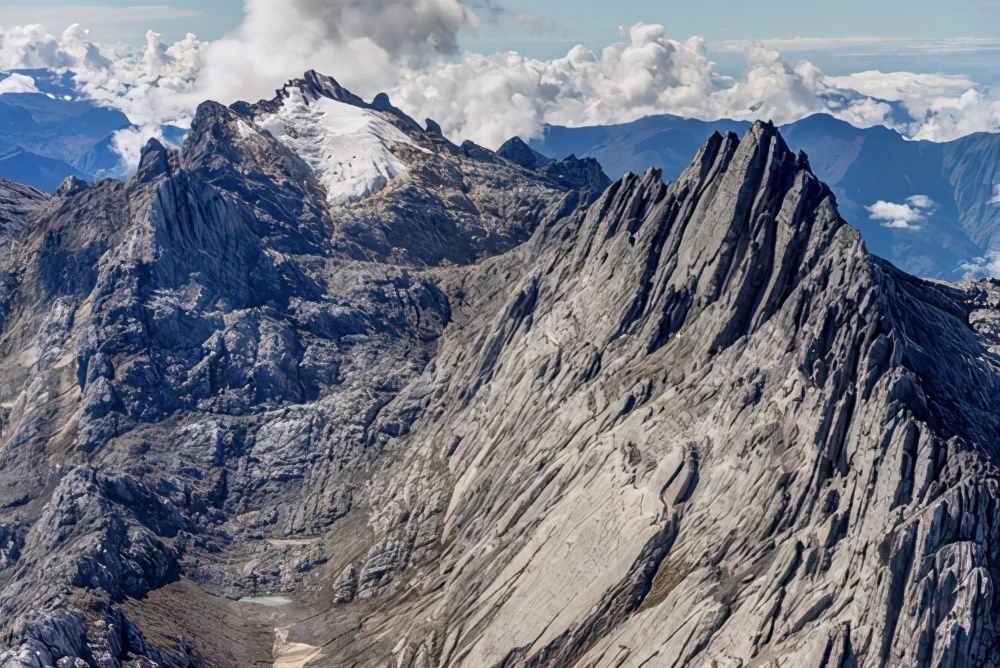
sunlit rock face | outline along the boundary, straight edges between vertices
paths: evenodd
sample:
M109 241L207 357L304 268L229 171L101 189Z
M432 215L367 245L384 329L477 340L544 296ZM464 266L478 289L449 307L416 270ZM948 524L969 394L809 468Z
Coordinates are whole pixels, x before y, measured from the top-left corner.
M793 150L804 150L810 156L814 173L835 192L840 213L850 223L859 228L869 251L913 275L957 282L971 276L1000 275L997 250L1000 246L1000 173L1000 133L979 133L946 142L914 141L882 126L859 128L825 114L817 114L782 126L779 131ZM665 180L674 180L686 168L692 155L712 131L745 133L751 124L727 120L706 122L662 114L619 125L571 128L548 125L542 138L530 141L530 147L548 156L580 155L597 158L613 179L630 170L640 173L651 166L662 169Z
M654 171L609 183L593 160L547 161L513 143L496 154L473 144L455 145L396 110L383 95L365 103L326 77L311 73L258 104L203 105L180 152L148 144L136 176L125 182L68 182L54 194L0 184L0 638L3 666L311 666L992 665L997 645L997 410L1000 290L990 281L952 286L918 280L869 255L856 230L842 220L831 192L770 124L754 124L744 136L713 134L673 184Z

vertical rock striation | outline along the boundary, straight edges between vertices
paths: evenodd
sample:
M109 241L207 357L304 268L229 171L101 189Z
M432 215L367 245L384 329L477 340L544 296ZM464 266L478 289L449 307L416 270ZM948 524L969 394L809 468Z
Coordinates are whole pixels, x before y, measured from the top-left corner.
M992 284L958 288L919 281L866 254L857 232L840 220L833 197L769 125L756 124L745 138L714 136L675 184L664 185L655 172L624 178L589 208L540 231L528 249L482 268L485 294L443 338L432 371L399 402L427 401L428 408L398 447L406 455L393 486L376 481L387 511L372 525L398 536L394 544L413 545L424 532L440 537L427 562L438 574L401 655L449 665L992 665L996 650L993 531L997 528L995 445L999 421L990 401L998 380L989 327L969 327L995 300ZM416 551L390 554L404 572L423 556ZM446 508L427 509L426 498L450 498ZM432 485L434 466L448 468Z
M990 282L954 286L918 280L867 254L857 232L840 218L834 197L769 124L756 123L744 138L714 134L677 181L666 185L655 170L610 184L591 160L540 164L518 144L495 153L424 130L381 96L367 103L313 72L266 103L202 106L182 152L149 144L136 177L126 182L69 183L52 197L0 183L0 261L4 274L0 335L0 666L223 666L273 662L297 652L308 665L486 666L659 665L823 666L996 665L998 486L1000 287ZM343 137L360 132L380 163L340 171L352 158Z

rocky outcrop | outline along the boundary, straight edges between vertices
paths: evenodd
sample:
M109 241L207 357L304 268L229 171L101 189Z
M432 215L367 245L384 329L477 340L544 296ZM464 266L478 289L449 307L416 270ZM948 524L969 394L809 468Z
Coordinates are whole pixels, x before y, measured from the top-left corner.
M962 280L971 272L984 275L987 261L1000 246L1000 207L994 202L1000 182L1000 133L977 133L947 143L908 139L883 126L859 128L822 112L782 126L780 132L793 149L804 150L815 159L811 168L838 196L838 208L843 216L860 229L868 249L911 274L945 280ZM687 166L692 156L712 131L746 133L751 123L729 120L705 121L658 114L622 124L586 127L546 126L540 138L529 141L529 146L549 156L580 155L597 159L613 179L631 170L640 172L651 166L662 169L666 180L674 180ZM880 201L910 207L909 221L877 219L870 208Z
M713 135L677 182L633 174L607 187L592 160L529 166L475 146L459 147L407 120L383 97L367 103L312 73L268 103L202 106L180 153L150 143L134 179L65 188L52 197L0 185L0 254L7 280L0 344L0 666L221 666L300 657L306 665L806 665L992 665L996 653L997 411L1000 288L990 282L953 286L914 279L871 255L838 213L834 197L769 124L756 124L745 137ZM348 114L382 167L349 171L331 115ZM329 197L345 174L364 181L359 199ZM296 141L273 118L295 99ZM327 148L313 152L298 141L307 135Z
M138 173L126 183L68 184L52 197L8 183L0 186L0 244L5 286L0 350L3 460L0 467L1 640L11 650L0 663L37 662L117 666L150 660L165 665L187 665L189 649L207 657L199 639L214 633L165 627L162 613L127 608L150 592L194 579L208 592L233 598L295 586L305 577L321 578L335 550L316 542L333 527L351 523L379 433L400 434L404 424L374 425L381 408L427 365L452 310L426 264L462 261L507 248L536 224L587 196L495 157L480 166L439 137L426 143L421 132L407 136L419 149L392 146L404 160L418 155L429 167L410 163L407 177L388 190L349 205L332 207L313 166L239 110L207 102L199 110L181 153L152 142L144 149ZM429 244L417 239L392 262L370 261L389 254L375 220L411 224L389 210L434 212L420 203L430 191L446 216ZM93 633L97 621L120 631L133 613L152 629L151 643L137 630L126 644ZM452 252L449 239L465 224L483 232ZM201 606L185 590L177 595L187 611ZM498 218L506 209L527 212L514 222ZM393 113L363 107L388 124ZM430 183L432 166L450 180Z
M369 486L385 509L371 524L383 537L356 566L378 573L371 586L384 593L421 591L429 600L392 627L405 629L406 642L389 649L408 665L991 665L996 647L993 541L974 538L996 528L992 442L998 426L988 400L997 383L989 337L968 329L974 314L990 312L992 286L953 288L912 279L866 253L857 232L840 220L831 194L769 126L757 124L745 138L714 136L678 182L665 186L654 172L617 182L595 205L545 229L520 254L498 259L461 284L467 304L443 338L433 367L392 405L429 404L398 446L403 462ZM343 661L379 638L373 633L343 646Z
M502 144L497 150L497 154L505 159L528 169L536 169L554 161L532 149L518 137L513 137Z

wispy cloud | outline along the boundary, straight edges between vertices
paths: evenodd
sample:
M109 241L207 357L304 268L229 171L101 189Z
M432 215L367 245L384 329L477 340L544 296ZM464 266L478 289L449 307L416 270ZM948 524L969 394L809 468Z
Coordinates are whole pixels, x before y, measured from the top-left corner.
M555 29L556 25L551 19L532 12L524 12L512 11L496 0L462 0L462 4L474 10L478 19L477 23L483 22L493 27L506 27L525 31L537 35L548 33Z
M202 11L182 8L166 5L141 5L123 6L101 5L59 5L42 7L27 4L19 5L6 5L0 14L0 25L10 26L34 24L53 25L63 27L74 22L84 22L88 25L136 23L176 19L194 18L204 15Z
M949 54L969 52L1000 51L1000 39L963 37L943 39L927 39L869 36L847 36L843 37L804 37L749 40L731 40L712 43L708 46L715 51L741 53L756 43L786 53L832 51L852 51L851 55L894 53L907 52L915 54Z

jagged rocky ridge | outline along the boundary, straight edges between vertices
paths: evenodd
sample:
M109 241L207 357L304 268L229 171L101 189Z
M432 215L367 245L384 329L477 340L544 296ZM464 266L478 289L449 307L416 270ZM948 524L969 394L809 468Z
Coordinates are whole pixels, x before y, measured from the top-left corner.
M961 280L970 273L984 274L983 257L993 257L1000 246L1000 205L996 189L1000 183L1000 133L978 133L945 143L906 139L897 132L881 126L859 128L822 112L779 128L791 148L805 151L813 158L812 169L837 194L839 212L861 230L868 249L911 274L943 280ZM640 172L651 166L663 169L664 179L673 180L686 168L692 156L712 131L744 133L751 123L728 120L707 122L660 114L619 125L570 128L546 125L543 138L530 141L530 146L546 155L561 156L573 153L597 159L613 179L630 170ZM880 201L910 205L917 216L907 224L872 219L871 207Z
M832 195L770 125L756 124L745 137L714 135L677 182L667 185L655 171L607 185L592 161L533 165L516 145L498 155L473 145L455 146L379 99L366 104L325 78L311 73L268 102L227 108L205 104L181 153L148 146L138 175L127 183L67 184L54 198L4 184L0 196L4 272L2 357L3 453L0 466L0 636L9 666L482 665L994 665L997 647L997 415L998 286L988 282L956 286L920 281L867 254L858 234L840 218ZM352 108L333 110L382 157L357 199L330 198L344 154L295 151L303 135L326 141L323 98ZM273 609L234 600L265 593L292 601ZM276 124L290 99L301 127Z

